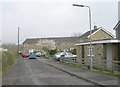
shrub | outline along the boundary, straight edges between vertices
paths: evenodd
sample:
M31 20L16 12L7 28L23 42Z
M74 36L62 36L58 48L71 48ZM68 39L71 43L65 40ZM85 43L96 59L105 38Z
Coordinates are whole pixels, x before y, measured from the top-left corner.
M50 50L50 55L53 55L59 51L56 50Z
M7 66L8 68L7 60L8 62L6 53L3 52L2 55L2 68L3 72L6 68Z
M47 54L46 53L45 58L50 58L50 56L51 55Z
M74 49L70 51L72 54L76 55L76 49Z
M15 53L13 52L7 51L9 52L2 52L2 68L3 72L9 67L13 64L16 58L16 51Z

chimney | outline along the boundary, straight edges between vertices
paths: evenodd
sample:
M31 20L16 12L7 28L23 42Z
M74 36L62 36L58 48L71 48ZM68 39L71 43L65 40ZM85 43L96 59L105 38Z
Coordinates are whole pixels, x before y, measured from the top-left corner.
M94 30L97 30L98 29L96 25L94 26Z

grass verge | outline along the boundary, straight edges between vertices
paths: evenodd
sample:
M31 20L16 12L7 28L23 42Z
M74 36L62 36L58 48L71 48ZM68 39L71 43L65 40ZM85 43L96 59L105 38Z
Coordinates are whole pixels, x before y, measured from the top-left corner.
M88 67L84 66L81 66L81 65L77 63L73 63L66 61L62 62L59 63L62 64L67 65L72 67L77 68L88 70L92 72L95 72L108 75L115 76L120 76L120 71L112 70L114 71L101 70L95 69L89 70Z

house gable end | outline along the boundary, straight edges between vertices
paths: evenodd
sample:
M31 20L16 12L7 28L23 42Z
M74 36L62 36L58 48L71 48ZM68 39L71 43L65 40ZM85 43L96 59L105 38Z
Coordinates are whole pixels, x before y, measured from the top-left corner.
M115 38L115 36L109 32L108 31L101 27L98 30L91 34L91 37L95 35L98 33L99 34L99 38L101 36L101 39L111 39L111 38ZM105 35L105 36L108 36L108 37L105 37L103 36L104 38L102 38L101 34ZM90 35L87 37L90 38ZM101 31L103 31L101 32ZM102 33L103 32L103 33ZM98 36L98 35L97 35ZM97 38L97 37L96 38ZM100 39L100 38L99 39Z

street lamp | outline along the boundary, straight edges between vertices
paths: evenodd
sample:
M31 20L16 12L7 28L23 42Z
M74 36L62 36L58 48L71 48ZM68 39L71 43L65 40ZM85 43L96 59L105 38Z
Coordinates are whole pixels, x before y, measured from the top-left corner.
M18 57L19 55L19 26L18 28Z
M81 7L85 7L89 8L89 21L90 33L90 69L94 68L92 66L93 59L92 61L92 44L91 33L92 35L91 26L91 10L90 6L82 5L77 4L73 4L73 6Z

